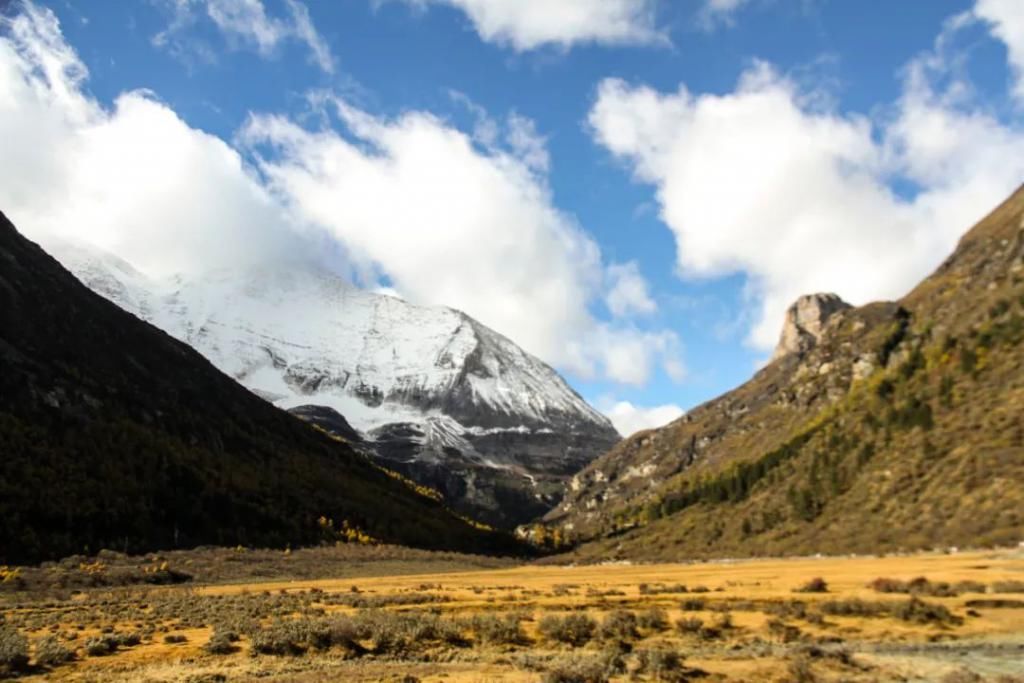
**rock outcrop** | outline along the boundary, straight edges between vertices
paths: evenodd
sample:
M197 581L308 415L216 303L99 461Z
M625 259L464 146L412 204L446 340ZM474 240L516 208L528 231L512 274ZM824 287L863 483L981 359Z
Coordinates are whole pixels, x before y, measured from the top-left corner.
M821 338L830 319L837 313L851 308L851 306L834 293L817 293L799 297L787 311L780 339L772 358L774 360L793 353L802 354L814 347Z

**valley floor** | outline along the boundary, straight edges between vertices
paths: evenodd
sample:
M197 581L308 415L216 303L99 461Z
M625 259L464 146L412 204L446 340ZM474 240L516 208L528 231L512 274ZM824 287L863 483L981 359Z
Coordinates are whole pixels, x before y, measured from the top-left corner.
M29 636L35 654L23 680L106 681L367 681L600 681L604 680L805 681L1024 681L1024 550L880 557L812 558L681 564L556 567L520 566L452 571L457 565L451 557L433 573L372 576L372 564L357 572L332 572L348 578L242 581L192 586L93 588L65 592L52 588L0 594L0 608L8 625ZM46 668L36 665L41 637L75 652L75 660ZM825 592L798 592L803 586Z

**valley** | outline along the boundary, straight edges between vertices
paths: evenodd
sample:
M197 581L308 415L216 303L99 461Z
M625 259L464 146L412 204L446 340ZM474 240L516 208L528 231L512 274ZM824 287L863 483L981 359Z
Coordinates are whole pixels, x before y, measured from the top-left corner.
M22 680L95 681L246 681L267 678L288 681L628 681L978 681L1018 682L1024 678L1024 549L857 557L738 560L704 563L532 567L414 550L350 547L304 551L191 551L132 558L112 554L93 560L92 576L166 562L176 569L197 572L195 586L43 588L40 576L25 576L23 591L8 580L0 593L0 610L8 626L28 635L38 659L42 640L53 650L74 653L75 660L43 667L31 660ZM82 569L70 562L50 571L74 586ZM241 567L264 576L243 580L234 572Z

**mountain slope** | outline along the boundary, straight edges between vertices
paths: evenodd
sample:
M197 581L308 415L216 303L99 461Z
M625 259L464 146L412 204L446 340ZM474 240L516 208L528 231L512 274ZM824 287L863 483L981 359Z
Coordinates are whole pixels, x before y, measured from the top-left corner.
M564 502L548 516L549 522L587 541L577 552L584 558L632 557L663 558L889 550L954 545L1009 543L1024 539L1024 225L1024 190L1020 190L964 236L955 252L932 275L901 300L848 309L828 296L801 300L791 312L775 360L741 387L697 408L670 425L629 438L573 478ZM791 329L809 309L816 324Z
M437 502L420 495L343 444L319 432L240 387L192 349L91 292L34 243L24 239L0 213L0 453L0 563L26 562L106 547L134 551L211 544L284 545L334 540L343 522L383 541L433 548L492 551L510 548L507 538L479 530L457 518Z
M311 405L334 409L363 435L362 448L418 482L439 490L453 506L488 523L511 526L545 514L558 499L565 479L619 440L610 423L577 395L554 370L497 333L464 314L448 308L417 306L396 298L359 290L327 271L307 263L280 264L209 273L199 277L151 280L115 257L81 246L54 244L54 254L92 289L197 349L217 367L283 409Z

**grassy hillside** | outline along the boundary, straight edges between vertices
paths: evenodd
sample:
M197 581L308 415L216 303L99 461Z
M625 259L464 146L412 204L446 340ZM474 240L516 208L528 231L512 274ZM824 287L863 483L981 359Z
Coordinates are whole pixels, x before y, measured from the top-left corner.
M0 454L0 564L28 562L105 548L133 552L210 544L286 546L351 539L376 540L421 547L497 553L515 548L511 540L459 520L435 500L419 494L348 447L255 396L218 371L195 351L89 291L36 245L25 240L0 213Z
M587 541L576 553L585 558L633 557L664 558L880 551L953 545L1004 544L1024 540L1024 290L1024 191L1019 191L964 237L955 252L935 273L899 302L873 304L836 315L819 345L802 356L783 357L758 373L751 381L663 429L634 436L576 477L575 488L550 522Z

